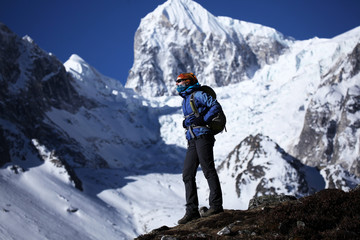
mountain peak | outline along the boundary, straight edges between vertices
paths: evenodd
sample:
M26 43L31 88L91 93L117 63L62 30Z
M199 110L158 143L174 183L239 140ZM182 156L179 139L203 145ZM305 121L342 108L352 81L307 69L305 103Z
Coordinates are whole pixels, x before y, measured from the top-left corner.
M126 87L132 88L146 97L151 96L175 95L174 79L180 72L194 72L201 83L215 87L228 85L252 78L257 70L263 65L275 62L284 49L289 47L292 42L274 29L256 24L248 23L224 17L216 17L209 12L196 2L189 0L170 0L156 8L153 12L148 14L142 21L135 35L134 50L134 63L127 80Z
M161 5L143 19L152 21L156 16L161 21L170 23L172 25L176 28L181 29L195 29L202 32L215 32L224 34L225 32L222 27L213 15L197 3L191 0L169 0L162 5Z

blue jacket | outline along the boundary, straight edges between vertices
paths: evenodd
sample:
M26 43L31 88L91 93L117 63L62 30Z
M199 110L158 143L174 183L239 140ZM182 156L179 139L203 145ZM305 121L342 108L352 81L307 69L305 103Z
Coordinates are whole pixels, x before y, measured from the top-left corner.
M191 124L192 119L197 118L193 114L192 115L193 111L190 104L191 93L196 92L194 95L194 101L200 115L206 123L210 123L213 118L221 111L221 105L211 96L200 90L200 85L196 84L198 85L194 85L179 93L180 96L183 97L182 109L183 111L184 117L189 116L185 120L184 124L187 128L186 134L186 138L189 140L193 138L190 132L189 127ZM212 134L212 132L209 128L205 127L198 128L193 128L192 130L195 136L197 137L204 134Z

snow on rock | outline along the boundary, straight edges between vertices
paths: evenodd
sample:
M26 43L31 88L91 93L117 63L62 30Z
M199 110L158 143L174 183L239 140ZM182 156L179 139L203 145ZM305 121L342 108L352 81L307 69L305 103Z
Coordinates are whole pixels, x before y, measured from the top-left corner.
M259 196L275 194L282 194L300 197L315 193L325 187L324 179L316 169L304 165L297 159L288 154L269 138L259 135L246 137L228 156L221 164L218 169L224 193L225 201L229 201L224 205L229 208L246 209L250 199L255 196Z
M326 184L325 189L331 188L340 189L344 191L350 191L350 190L355 188L356 186L360 184L360 178L357 177L351 174L339 165L329 165L321 169L321 174L324 178L326 180Z
M142 19L135 35L134 52L134 63L127 80L126 87L131 88L143 96L167 96L175 94L174 83L176 76L182 72L194 72L202 82L212 86L224 86L251 78L257 70L266 64L275 62L280 54L286 49L293 44L293 40L285 37L280 33L273 29L256 24L248 23L222 17L215 17L194 1L188 0L169 0Z
M360 43L352 39L354 39L350 33L359 36L360 28L343 35L349 36L348 42L343 38L337 37L334 42L338 45L336 51L331 51L338 56L336 61L331 62L323 72L320 78L321 81L318 86L312 97L305 115L305 119L299 140L292 152L306 163L313 166L318 165L338 164L351 173L359 175L359 169L358 164L359 160L360 130L359 125L360 113L359 109L360 97L359 85L360 81L360 60L359 55ZM347 48L346 52L339 52L338 48ZM313 151L315 146L319 147L318 151Z

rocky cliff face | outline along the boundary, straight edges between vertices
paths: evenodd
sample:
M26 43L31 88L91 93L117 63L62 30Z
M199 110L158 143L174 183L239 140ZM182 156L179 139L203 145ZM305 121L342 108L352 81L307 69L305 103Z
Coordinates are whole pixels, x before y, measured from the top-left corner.
M13 161L22 160L26 158L22 153L22 149L32 149L30 139L37 139L44 144L58 148L59 153L66 152L70 155L68 160L77 161L76 159L82 159L81 151L77 150L69 142L59 129L54 128L46 117L45 112L53 108L62 109L71 112L75 112L81 107L90 108L95 104L79 95L70 82L74 81L66 71L62 63L53 56L45 52L41 49L28 37L20 38L10 31L5 25L0 24L0 42L1 46L0 53L0 86L0 97L2 101L0 108L2 129L5 144L12 147L10 154ZM10 136L14 141L9 141Z
M330 71L323 75L321 84L314 95L306 113L303 129L299 138L299 142L295 147L293 152L298 158L303 159L305 163L314 166L326 166L330 164L339 164L353 173L359 176L360 172L359 158L360 154L359 148L360 144L360 77L358 74L360 70L360 43L358 43L350 54L342 58L331 67ZM350 155L354 157L351 161L347 156Z
M221 164L218 168L220 179L224 179L222 184L228 192L236 192L236 196L243 206L254 196L260 197L261 196L281 194L286 195L292 195L297 197L301 197L313 194L325 188L335 188L347 191L355 187L359 183L359 179L350 175L345 169L339 166L334 167L334 165L329 164L321 170L315 167L311 167L304 164L298 159L285 152L281 147L268 137L259 134L255 136L251 135L247 137L238 145L235 148Z
M223 183L223 185L232 185L240 201L245 205L249 201L252 196L259 196L275 194L281 194L303 196L316 192L325 187L325 182L319 171L315 168L304 165L297 159L288 154L279 146L269 138L259 134L255 136L250 136L246 138L238 145L235 148L222 163L218 168L220 179L233 179L229 182ZM312 181L308 180L312 177ZM231 178L225 176L231 176Z
M69 139L63 131L55 126L46 116L46 112L54 108L74 113L81 107L90 108L96 105L95 103L79 95L72 85L73 79L66 71L62 63L53 56L45 52L36 45L29 37L20 38L10 30L3 24L0 24L0 77L0 98L1 100L0 111L1 118L0 123L2 147L1 158L1 165L11 160L14 164L24 161L29 158L35 160L42 160L34 146L31 140L35 139L51 149L56 149L57 155L61 156L59 159L63 165L68 166L68 162L80 163L85 159L81 151L81 147ZM73 180L77 183L79 183L76 176L72 175ZM100 161L95 164L106 165L104 161ZM81 184L77 184L77 188L81 188ZM73 173L69 167L68 170Z
M42 161L43 159L38 153L34 141L45 147L56 155L63 165L70 166L102 167L117 166L125 167L129 164L136 164L136 159L141 162L148 157L141 158L142 150L136 157L131 154L138 149L148 149L159 141L158 122L156 117L151 117L156 111L143 105L144 99L134 96L133 91L124 89L118 81L104 77L79 57L74 56L64 65L55 57L39 48L29 37L20 38L4 25L0 24L0 120L0 140L1 144L0 153L0 166L10 161L14 164L22 163L29 161ZM123 149L134 150L130 152Z
M257 70L266 64L274 63L280 54L292 44L292 40L285 37L274 29L255 24L240 21L225 17L215 17L195 2L188 0L170 0L160 6L153 12L149 14L143 19L135 35L134 52L134 63L127 80L126 86L134 89L143 96L161 96L174 94L174 81L177 75L182 72L195 72L202 83L212 86L225 86L231 83L236 83L251 78Z

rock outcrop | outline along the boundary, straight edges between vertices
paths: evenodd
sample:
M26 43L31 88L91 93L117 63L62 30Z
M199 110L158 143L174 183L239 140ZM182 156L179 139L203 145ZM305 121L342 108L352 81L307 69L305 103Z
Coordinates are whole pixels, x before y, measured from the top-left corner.
M280 240L285 239L360 239L360 190L358 188L347 193L341 190L331 189L323 190L310 196L287 201L281 201L264 206L242 211L238 210L226 210L222 213L205 218L201 218L182 225L171 228L164 226L149 233L144 235L138 236L137 240L151 240L160 239L164 240L201 239L264 239L269 240L276 239Z

